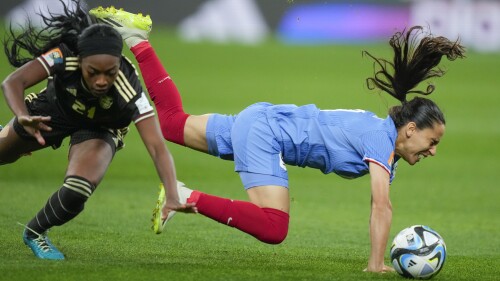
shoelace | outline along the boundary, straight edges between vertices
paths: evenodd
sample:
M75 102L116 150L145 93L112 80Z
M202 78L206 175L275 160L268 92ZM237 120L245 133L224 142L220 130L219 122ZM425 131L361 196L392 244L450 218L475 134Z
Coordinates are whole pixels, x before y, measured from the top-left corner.
M51 247L50 247L45 239L45 237L41 236L40 236L35 239L32 240L35 241L40 249L45 252L49 252L51 251Z
M41 250L45 252L47 252L51 251L51 247L50 246L46 240L46 238L44 235L40 234L29 227L19 222L16 223L22 226L26 229L38 235L38 237L34 239L33 239Z

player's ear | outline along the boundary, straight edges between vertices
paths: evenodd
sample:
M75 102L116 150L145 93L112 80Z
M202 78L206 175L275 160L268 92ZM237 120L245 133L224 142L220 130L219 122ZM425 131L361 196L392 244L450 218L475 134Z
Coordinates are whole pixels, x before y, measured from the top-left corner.
M417 126L415 122L411 121L405 125L405 132L407 137L410 138L417 130Z

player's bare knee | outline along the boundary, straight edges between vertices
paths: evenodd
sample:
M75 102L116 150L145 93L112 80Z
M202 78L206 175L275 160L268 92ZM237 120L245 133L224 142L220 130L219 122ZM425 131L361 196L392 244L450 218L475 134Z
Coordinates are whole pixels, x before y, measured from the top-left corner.
M94 191L97 187L101 181L103 177L88 176L84 176L80 175L81 176L75 175L69 175L71 176L67 176L66 181L68 178L73 179L79 179L87 184L92 187L92 191Z

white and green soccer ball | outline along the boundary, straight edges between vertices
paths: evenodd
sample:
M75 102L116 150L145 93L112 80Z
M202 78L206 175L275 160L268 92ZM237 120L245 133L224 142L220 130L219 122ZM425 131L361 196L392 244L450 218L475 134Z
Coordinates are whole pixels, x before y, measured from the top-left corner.
M398 273L404 277L418 279L429 279L436 275L443 267L446 257L446 246L441 236L434 230L427 226L421 225L414 225L403 230L395 237L390 250L390 255L393 266Z

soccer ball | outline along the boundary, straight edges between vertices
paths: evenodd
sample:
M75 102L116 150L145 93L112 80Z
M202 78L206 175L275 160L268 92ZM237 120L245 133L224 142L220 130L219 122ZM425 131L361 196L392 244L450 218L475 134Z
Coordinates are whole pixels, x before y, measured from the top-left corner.
M420 225L415 225L402 230L394 239L390 251L390 256L393 266L398 273L404 277L409 278L424 279L428 279L436 275L442 268L446 258L446 246L441 236L435 231L428 226Z

